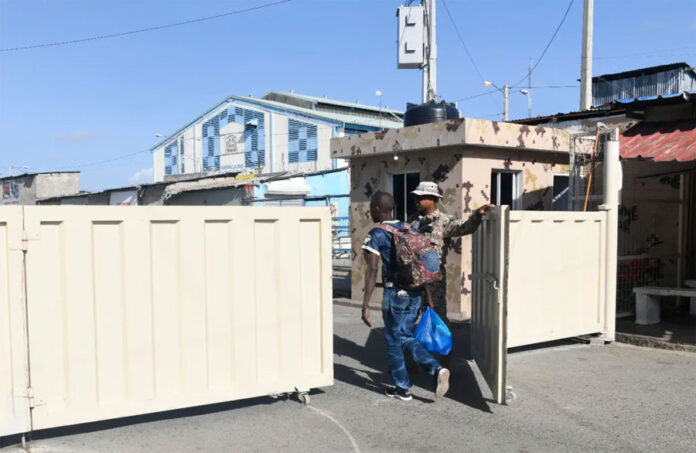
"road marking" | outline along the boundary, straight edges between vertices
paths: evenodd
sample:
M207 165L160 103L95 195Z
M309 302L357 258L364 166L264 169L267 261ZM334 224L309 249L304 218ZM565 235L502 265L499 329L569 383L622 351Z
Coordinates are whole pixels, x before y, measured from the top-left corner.
M314 411L327 418L339 427L346 435L349 439L352 445L355 452L360 453L360 450L355 439L343 425L337 420L333 417L327 413L313 406L306 406L310 409Z

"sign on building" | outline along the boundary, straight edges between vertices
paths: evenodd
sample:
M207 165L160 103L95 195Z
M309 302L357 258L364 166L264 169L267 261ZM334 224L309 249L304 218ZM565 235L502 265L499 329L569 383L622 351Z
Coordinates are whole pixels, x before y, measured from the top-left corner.
M424 56L424 10L421 5L416 7L400 7L397 9L398 25L398 69L416 69L421 68L425 61Z
M2 192L3 204L7 205L10 204L19 204L19 185L16 180L5 180L2 185Z

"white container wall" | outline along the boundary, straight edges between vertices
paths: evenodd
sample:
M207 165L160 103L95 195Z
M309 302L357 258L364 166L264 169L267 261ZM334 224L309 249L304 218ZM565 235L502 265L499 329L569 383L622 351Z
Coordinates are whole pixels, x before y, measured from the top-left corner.
M484 217L481 225L473 236L473 257L472 261L473 303L471 334L472 354L497 403L504 403L509 395L506 385L506 368L507 348L523 346L581 335L601 333L608 339L607 332L615 323L614 314L605 322L606 295L605 272L607 259L606 244L607 212L523 211L510 211L506 205L496 208Z
M144 207L44 207L26 207L24 220L29 247L26 255L30 364L33 393L32 426L34 430L265 395L326 386L333 384L330 209L324 208Z
M515 347L582 335L604 332L606 212L526 211L509 211L508 277L507 286L508 322L507 347Z

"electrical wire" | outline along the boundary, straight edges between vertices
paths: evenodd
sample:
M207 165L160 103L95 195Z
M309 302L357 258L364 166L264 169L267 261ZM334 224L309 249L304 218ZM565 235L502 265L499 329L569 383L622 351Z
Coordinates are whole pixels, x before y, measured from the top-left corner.
M107 34L78 39L15 47L0 49L0 52L10 52L27 50L40 48L61 46L86 42L120 37L176 27L212 20L262 9L290 2L294 0L281 0L264 4L210 16L173 23L139 29L123 32Z
M575 0L570 0L569 4L559 24L556 28L551 38L547 44L539 57L536 62L526 75L524 76L517 82L511 86L513 88L518 87L524 80L529 78L531 74L535 70L542 60L553 42L565 21L573 5Z
M536 89L557 89L578 88L580 85L548 85L546 86L533 86L527 88ZM492 93L492 91L486 91L477 94L462 98L458 99L452 102L458 102L473 99L484 96L488 94Z
M482 83L485 82L485 79L478 67L461 34L459 29L447 4L446 0L441 0L450 21L471 63L479 77ZM491 90L480 94L480 96L487 94L492 94ZM475 95L474 97L466 98L454 102L458 102L462 100L470 99L475 97L479 97L479 95ZM492 101L495 103L495 100Z
M153 152L150 150L142 150L138 151L116 156L112 158L76 165L56 167L56 169L73 169L82 168L106 164L121 160L144 153ZM193 142L192 141L201 142L209 137L187 137L179 138L183 133L179 134L170 136L169 138L161 142L160 148L161 147L168 143L173 143L177 140ZM211 137L223 138L234 135L241 136L245 132L236 132L220 134ZM266 134L270 137L288 136L289 132ZM333 126L317 125L318 132L321 128L321 130L333 129ZM183 156L193 161L193 158L184 154Z

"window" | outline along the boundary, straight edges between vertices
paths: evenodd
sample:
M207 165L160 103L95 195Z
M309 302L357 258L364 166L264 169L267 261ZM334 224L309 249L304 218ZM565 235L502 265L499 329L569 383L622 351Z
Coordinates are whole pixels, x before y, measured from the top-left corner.
M398 220L405 221L416 212L415 201L415 196L411 192L415 190L420 181L420 174L416 172L411 173L399 174L392 175L392 191L395 201L395 210L394 215Z
M164 148L164 175L174 175L179 173L178 162L180 153L178 147L179 140L177 139Z
M313 162L317 160L318 141L317 140L317 125L301 122L293 119L289 119L288 124L288 159L290 163Z
M521 181L520 172L516 172L501 170L493 170L491 174L490 199L491 203L498 205L507 205L514 209L520 209L519 205L521 200Z
M569 175L565 174L558 174L553 176L553 200L552 202L553 210L562 211L568 211L569 195Z

